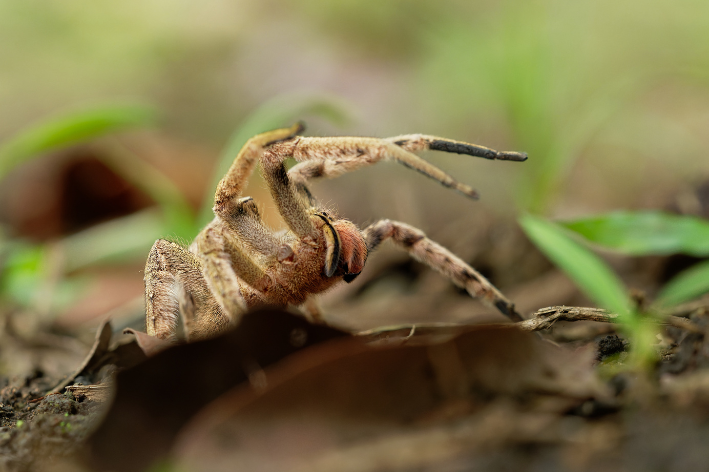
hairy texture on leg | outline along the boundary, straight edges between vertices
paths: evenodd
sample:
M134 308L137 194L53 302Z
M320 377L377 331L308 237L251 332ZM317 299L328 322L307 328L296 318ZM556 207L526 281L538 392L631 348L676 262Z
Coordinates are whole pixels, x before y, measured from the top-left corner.
M292 167L288 172L288 176L294 187L298 193L311 207L316 206L316 201L309 189L307 185L308 180L323 177L324 173L324 163L321 161L309 161L299 163Z
M196 256L178 244L167 240L157 240L150 252L144 272L146 311L146 330L148 334L163 339L174 338L178 319L178 313L182 313L184 318L192 318L197 321L189 323L185 320L185 334L188 339L200 336L199 321L204 319L206 324L218 327L226 325L226 320L215 302L203 277L200 261ZM184 297L188 297L191 304L191 313L187 314L182 312Z
M262 164L264 176L280 214L293 233L300 238L309 237L314 237L315 230L310 218L309 206L300 195L298 191L291 181L285 168L284 161L289 155L279 153L274 150L269 150L263 155Z
M263 270L246 255L229 237L225 224L220 221L215 220L199 234L193 245L194 249L200 255L203 276L216 300L229 320L229 325L236 325L247 308L247 304L241 292L241 284L246 283L257 288L266 288L270 283L268 277Z
M431 150L468 155L493 160L506 160L520 162L527 160L527 154L525 153L506 151L497 151L493 149L482 146L454 140L432 136L416 134L387 138L386 140L395 144L410 152L417 152L425 150Z
M387 140L375 138L345 137L322 138L300 137L295 140L274 146L279 153L291 155L297 160L307 162L308 164L295 166L290 173L299 183L303 183L309 179L320 177L333 178L383 160L392 160L418 171L448 187L458 191L471 198L477 198L477 193L470 187L458 181L440 169L416 155Z
M218 215L229 212L229 205L232 200L241 196L247 184L254 167L264 153L264 148L278 142L292 138L303 130L303 125L299 123L289 128L275 130L260 134L248 140L235 159L224 178L219 182L215 195L214 212Z
M265 257L270 256L276 253L281 243L280 239L274 235L273 231L264 225L255 202L252 197L245 197L234 200L231 204L228 212L220 215L222 219L227 225L236 238L246 246L253 252Z
M442 246L427 238L422 231L406 224L388 220L382 220L369 226L363 231L369 252L373 250L382 242L387 239L391 239L417 260L427 265L451 280L455 284L463 288L474 298L478 298L487 305L495 308L514 321L521 321L522 317L514 310L514 304L510 301L484 277L469 265Z
M189 342L195 339L193 333L198 320L196 310L195 302L192 294L185 291L181 284L177 284L174 288L174 292L176 296L179 306L179 315L180 313L183 328L185 341Z
M400 223L385 221L375 224L363 233L353 224L318 208L307 186L311 179L333 177L385 160L396 161L470 197L476 198L477 192L413 153L428 149L472 155L490 159L523 160L527 157L521 153L500 152L480 146L431 136L409 135L386 139L349 137L331 138L313 138L297 136L303 126L296 125L290 128L271 131L252 137L238 154L224 178L219 182L214 199L215 218L197 237L188 251L164 240L156 243L146 265L146 296L148 332L163 337L174 336L177 321L181 313L187 338L202 337L222 331L228 324L236 325L246 309L262 305L302 305L310 295L322 292L340 281L351 282L364 267L368 249L374 249L382 239L391 238L418 259L514 319L520 318L512 305L487 280L450 252L425 237L419 230ZM276 206L291 231L274 233L263 224L253 199L242 195L257 162L261 167ZM288 172L284 164L290 156L301 162Z

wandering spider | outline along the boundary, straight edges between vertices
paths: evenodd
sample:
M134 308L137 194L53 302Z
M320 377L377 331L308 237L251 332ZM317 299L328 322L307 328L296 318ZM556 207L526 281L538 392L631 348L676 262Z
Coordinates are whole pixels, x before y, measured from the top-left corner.
M149 254L145 270L146 325L148 334L164 339L176 339L178 318L182 318L184 334L188 341L212 336L236 324L247 310L263 305L300 306L313 319L320 317L312 297L343 281L350 282L363 270L368 254L386 239L391 239L412 256L447 277L470 294L516 321L521 319L511 303L485 278L462 260L443 247L427 238L422 231L401 222L381 220L360 231L351 221L334 216L319 207L306 186L308 179L337 176L383 160L393 160L412 168L471 198L477 198L476 192L413 153L428 149L501 160L524 161L528 157L523 153L497 151L477 145L424 135L407 135L384 139L357 137L301 137L302 123L289 128L274 130L253 137L245 144L216 190L214 208L215 218L199 234L189 248L164 239L157 240ZM263 224L253 198L241 196L257 161L261 163L265 179L288 230L276 234ZM289 156L300 162L287 172L284 162Z

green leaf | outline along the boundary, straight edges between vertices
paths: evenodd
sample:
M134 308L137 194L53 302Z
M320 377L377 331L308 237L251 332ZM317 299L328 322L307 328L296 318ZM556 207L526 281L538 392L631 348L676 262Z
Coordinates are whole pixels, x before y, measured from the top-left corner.
M98 263L106 263L145 260L148 255L150 248L158 238L165 237L165 224L164 217L153 207L133 214L99 224L67 237L60 242L64 249L65 265L65 272L71 272Z
M42 276L46 269L46 250L45 246L34 245L20 241L10 241L3 244L0 250L2 257L2 272L0 276L0 293L4 296L25 307L31 306L36 297L37 287L41 285Z
M604 215L559 223L584 237L588 241L603 247L631 255L665 254L682 253L697 256L709 256L709 221L695 217L675 215L654 211L644 212L615 212Z
M348 119L347 107L344 103L330 96L316 95L289 95L278 97L266 103L253 112L231 137L220 158L211 185L207 191L199 217L200 228L205 225L214 217L212 211L214 192L218 183L228 170L235 157L249 138L263 132L291 125L307 116L318 116L323 117L337 124L345 123Z
M144 106L128 105L118 105L114 106L103 106L65 114L43 121L28 128L18 134L0 147L0 180L15 166L45 152L84 141L122 129L149 125L155 121L155 113L153 109Z
M113 146L106 146L106 151L96 156L114 171L153 199L160 207L164 216L164 229L169 235L181 238L192 239L200 229L196 224L196 217L194 211L178 186L158 169L126 147L114 142Z
M670 306L682 303L690 300L709 292L709 261L704 261L682 272L675 277L666 285L663 288L658 296L658 301L661 305Z
M531 215L526 215L520 218L520 224L529 238L550 260L567 274L582 290L591 299L600 306L620 315L627 315L631 306L622 282L601 259L568 236L562 228L555 224Z

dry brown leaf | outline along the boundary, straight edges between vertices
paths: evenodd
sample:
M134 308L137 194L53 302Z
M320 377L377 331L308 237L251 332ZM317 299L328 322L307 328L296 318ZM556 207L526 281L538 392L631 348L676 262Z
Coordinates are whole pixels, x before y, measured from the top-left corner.
M570 398L575 398L576 405L589 398L605 396L605 391L593 374L591 354L557 347L509 326L476 327L450 341L424 346L368 346L357 340L332 341L296 354L265 370L260 387L241 385L207 407L182 431L173 451L180 464L195 470L295 471L300 470L385 470L389 467L415 467L452 459L471 447L483 447L481 441L495 431L498 438L542 438L545 431L559 420L559 414L519 412L517 407L492 429L482 406L490 399L516 398L540 393L560 396L566 409ZM359 453L363 459L353 465L352 461ZM516 425L515 415L526 420ZM561 436L552 431L549 441Z
M138 331L131 328L127 328L122 332L125 334L132 334L135 338L136 343L147 357L150 357L166 349L175 343L152 336L151 336L144 332Z
M52 393L62 392L66 386L73 382L81 373L96 366L97 363L107 354L111 340L112 334L110 319L105 319L97 330L95 341L81 365L71 374L51 390Z
M175 346L158 353L141 364L119 373L116 380L117 392L114 402L103 423L89 441L92 456L99 470L132 471L146 469L162 460L170 449L178 431L199 409L236 385L250 381L258 385L261 369L295 352L321 342L349 334L327 327L309 324L304 318L276 310L247 313L236 330L210 340Z

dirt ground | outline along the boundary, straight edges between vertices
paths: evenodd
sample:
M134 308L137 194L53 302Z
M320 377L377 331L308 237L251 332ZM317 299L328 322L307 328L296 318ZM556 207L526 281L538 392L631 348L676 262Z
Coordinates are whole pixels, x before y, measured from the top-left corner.
M704 334L709 322L709 298L680 307L675 314L689 323L663 326L656 337L657 362L643 371L627 364L633 346L610 323L557 321L549 328L530 333L491 314L480 322L461 322L454 313L465 311L470 300L450 286L424 304L417 288L431 280L426 271L405 272L396 258L378 268L346 302L348 310L371 315L359 318L360 327L311 325L301 317L277 310L250 314L235 331L213 340L172 347L155 355L147 341L104 323L94 337L67 348L74 336L47 324L43 336L29 342L16 327L18 314L7 314L2 335L4 362L11 362L8 352L30 361L31 373L0 379L0 471L126 470L266 470L439 471L478 470L681 471L709 469L709 347ZM568 293L565 302L583 300L551 269L540 278L555 294ZM412 288L394 303L380 298L376 285L400 284L403 272ZM422 308L449 322L431 324ZM535 286L512 291L521 301ZM645 268L662 266L658 261L646 261ZM405 323L407 311L416 324ZM371 329L355 337L358 328Z

